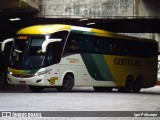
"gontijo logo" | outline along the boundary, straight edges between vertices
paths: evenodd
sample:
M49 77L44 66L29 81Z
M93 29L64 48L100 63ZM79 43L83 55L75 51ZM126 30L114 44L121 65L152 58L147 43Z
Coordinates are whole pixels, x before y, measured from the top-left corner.
M115 58L114 61L115 66L116 65L129 66L140 66L140 64L141 64L139 59L131 59L119 58Z

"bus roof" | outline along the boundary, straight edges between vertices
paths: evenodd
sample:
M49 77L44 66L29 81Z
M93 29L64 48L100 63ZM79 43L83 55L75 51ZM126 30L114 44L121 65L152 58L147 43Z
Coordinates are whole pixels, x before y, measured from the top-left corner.
M85 34L89 34L97 36L102 36L107 37L128 39L132 40L136 39L136 40L138 39L143 41L147 41L146 40L151 42L152 41L156 42L155 41L155 40L148 39L144 38L133 37L125 35L115 33L103 30L92 28L82 27L69 25L61 24L50 24L46 25L36 25L24 28L18 31L17 34L33 35L44 34L51 34L58 31L64 30L73 31L80 32Z

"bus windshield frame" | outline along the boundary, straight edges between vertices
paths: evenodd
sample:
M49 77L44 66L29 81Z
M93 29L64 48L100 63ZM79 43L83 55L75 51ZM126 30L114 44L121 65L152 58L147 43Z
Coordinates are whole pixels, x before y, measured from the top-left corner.
M40 68L49 66L60 62L61 58L65 43L65 41L67 37L69 32L65 30L63 31L58 31L51 34L32 35L17 35L16 38L13 43L11 51L9 63L9 67L16 68L14 69L29 70L38 69ZM42 52L42 44L47 40L52 40L52 42L47 45L46 48L46 52ZM54 39L60 41L53 41ZM37 42L38 41L40 42Z
M30 36L22 35L18 35L15 40L12 47L10 56L9 65L10 66L14 68L23 69L31 69L40 68L44 66L45 54L46 53L42 53L41 47L43 43L46 39L46 35L34 35Z

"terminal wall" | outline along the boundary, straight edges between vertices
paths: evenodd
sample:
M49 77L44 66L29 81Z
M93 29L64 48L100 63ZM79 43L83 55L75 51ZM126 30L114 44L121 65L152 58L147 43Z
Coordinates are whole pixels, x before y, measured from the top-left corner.
M104 18L111 17L119 17L124 16L122 17L129 16L133 16L133 0L43 0L42 2L43 8L43 12L45 17L73 17L80 18L84 17L91 18L96 18L100 17Z
M41 16L48 18L102 18L106 19L111 18L111 19L118 18L122 18L122 19L126 18L131 19L135 19L140 17L145 18L155 18L160 16L160 6L159 8L160 1L158 0L42 0L42 9L40 15ZM150 33L146 34L130 34L133 36L144 37L153 39L153 38L157 40L158 41L160 41L160 35L158 34L153 34Z
M156 12L159 11L160 11L160 6L159 8L160 1L158 0L42 0L42 11L41 15L42 15L46 17L61 17L80 18L84 17L91 18L115 18L120 17L124 18L143 17L156 17L160 16L160 12Z

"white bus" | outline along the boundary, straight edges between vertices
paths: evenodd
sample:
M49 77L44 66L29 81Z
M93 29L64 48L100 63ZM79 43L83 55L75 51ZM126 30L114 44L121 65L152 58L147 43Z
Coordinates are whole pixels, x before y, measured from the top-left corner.
M118 88L119 91L128 92L139 92L141 88L145 88L152 87L156 85L157 77L157 61L158 45L155 40L145 39L116 34L114 33L97 29L58 24L51 25L40 25L32 26L19 30L15 39L13 45L11 52L8 70L8 84L27 85L33 91L38 92L42 90L46 87L55 87L59 91L71 91L74 86L92 86L95 91L110 91L114 88Z

